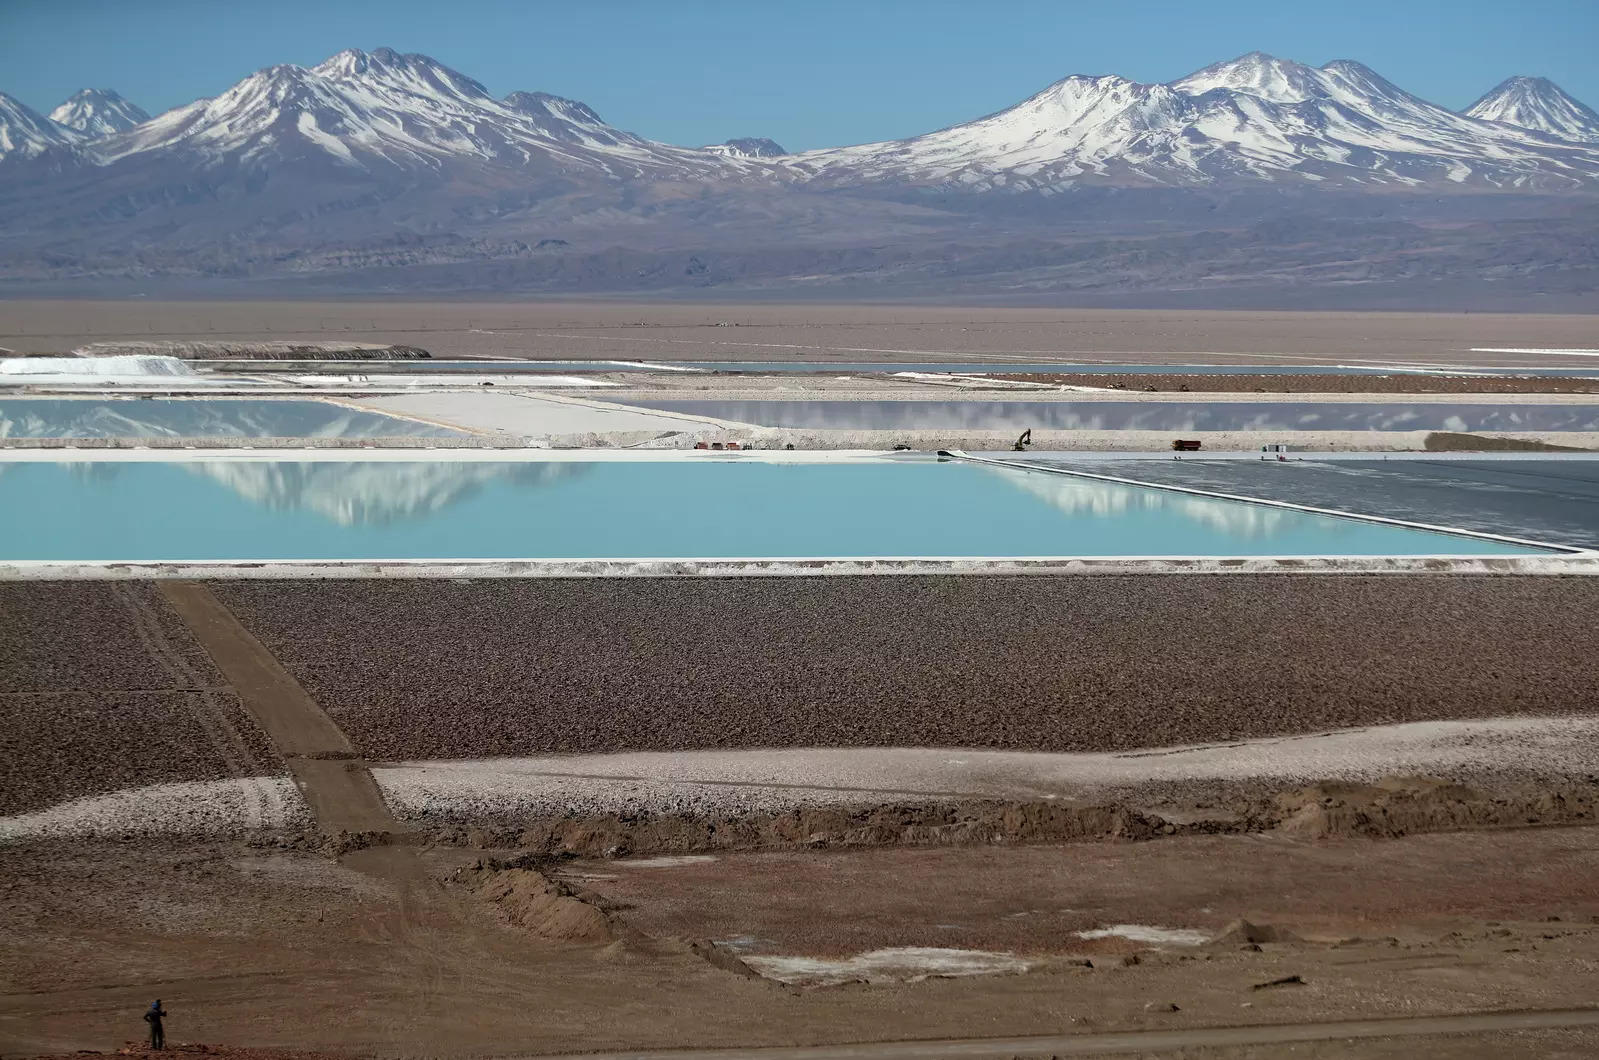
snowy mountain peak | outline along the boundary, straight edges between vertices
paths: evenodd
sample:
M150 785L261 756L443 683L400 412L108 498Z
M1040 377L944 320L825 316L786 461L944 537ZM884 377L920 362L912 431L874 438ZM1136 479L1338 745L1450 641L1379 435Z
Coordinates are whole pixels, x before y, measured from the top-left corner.
M604 121L594 110L582 102L543 92L516 91L507 95L503 101L507 107L534 118L596 126L605 126Z
M1172 88L1189 95L1199 95L1218 88L1247 94L1279 103L1301 102L1320 94L1322 86L1317 69L1289 60L1284 60L1256 50L1240 57L1210 65L1172 84Z
M383 46L368 53L355 48L342 51L312 69L313 73L331 81L365 83L404 93L425 97L453 99L486 100L491 98L482 84L427 56L413 53L402 54Z
M82 89L54 109L48 117L53 121L93 139L125 131L149 119L149 114L114 91L107 89Z
M184 156L184 164L209 169L270 170L291 162L315 166L340 178L359 172L429 172L483 166L518 171L495 175L524 184L529 176L565 177L581 171L610 179L654 173L701 173L736 165L736 160L712 161L701 152L655 143L611 127L585 104L546 93L518 92L497 100L478 82L426 56L381 48L370 52L348 48L312 68L280 64L254 73L218 96L172 110L133 129L91 144L92 157L105 166L136 155L147 160L173 152Z
M1582 142L1599 142L1599 113L1572 97L1552 81L1541 77L1515 76L1504 81L1463 111L1467 116L1481 120L1506 123L1564 139Z
M0 92L0 159L13 158L32 158L51 148L78 143L82 138L80 134L41 115L9 95Z
M743 137L728 140L721 144L706 146L703 150L725 157L738 158L761 158L782 156L788 153L781 145L769 138L753 137Z
M1399 88L1362 64L1341 59L1316 67L1255 52L1207 67L1170 84L1143 84L1115 76L1069 76L1018 105L992 115L909 139L793 155L795 167L837 186L861 181L906 182L974 191L1052 191L1083 182L1164 186L1289 180L1390 186L1471 185L1512 189L1567 188L1599 184L1599 150L1554 144L1546 136L1454 113Z

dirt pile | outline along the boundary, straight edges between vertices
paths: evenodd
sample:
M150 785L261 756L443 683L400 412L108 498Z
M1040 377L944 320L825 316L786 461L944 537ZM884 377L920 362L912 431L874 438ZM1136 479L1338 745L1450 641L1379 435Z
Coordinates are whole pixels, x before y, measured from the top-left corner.
M538 938L555 941L601 944L616 942L626 934L625 929L604 906L604 899L590 892L579 891L563 883L551 881L539 872L532 858L520 858L507 861L483 859L463 874L481 898L496 907L505 920Z
M1442 432L1431 432L1425 439L1426 451L1463 451L1467 452L1490 451L1525 452L1584 452L1592 450L1576 446L1567 446L1519 438L1510 438L1464 433Z
M1423 777L1390 778L1374 784L1323 783L1283 793L1275 799L1279 830L1303 837L1352 836L1387 839L1417 833L1467 830L1476 828L1593 822L1599 805L1599 787L1592 779L1586 784L1554 786L1532 785L1488 793L1459 784Z
M1232 822L1202 820L1176 825L1118 805L1067 806L1055 803L977 800L941 803L799 808L780 813L754 813L742 816L702 816L686 813L584 816L536 818L495 827L438 830L438 841L487 848L517 848L545 856L620 857L635 853L688 853L804 847L929 846L1110 839L1146 839L1177 832L1198 833L1233 830Z
M1255 945L1271 943L1292 943L1301 941L1300 937L1292 931L1273 925L1265 924L1256 924L1244 919L1237 919L1228 924L1224 929L1209 941L1208 945L1221 947Z

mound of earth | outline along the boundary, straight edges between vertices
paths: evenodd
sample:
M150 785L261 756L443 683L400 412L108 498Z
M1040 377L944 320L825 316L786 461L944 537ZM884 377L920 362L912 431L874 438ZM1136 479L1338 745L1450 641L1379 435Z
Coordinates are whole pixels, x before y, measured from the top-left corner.
M529 858L504 862L491 859L479 862L467 872L481 898L497 908L506 921L539 938L555 941L590 943L610 943L619 940L618 924L596 896L582 894L568 885L551 881L533 867Z
M1276 798L1280 831L1307 837L1346 836L1390 838L1417 833L1592 820L1596 807L1594 787L1534 787L1516 797L1481 792L1461 784L1424 777L1387 778L1375 784L1322 783L1283 793Z
M1544 452L1582 452L1591 451L1582 447L1568 446L1517 438L1497 437L1464 433L1434 432L1426 436L1425 445L1426 451L1467 451Z

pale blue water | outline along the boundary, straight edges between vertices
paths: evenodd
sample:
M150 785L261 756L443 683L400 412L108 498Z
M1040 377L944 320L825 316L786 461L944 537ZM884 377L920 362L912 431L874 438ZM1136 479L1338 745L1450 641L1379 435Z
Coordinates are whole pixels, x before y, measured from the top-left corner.
M426 423L316 400L119 398L0 398L0 437L124 438L147 437L460 437L462 432Z
M923 458L853 464L782 464L758 462L387 462L281 461L0 463L0 560L87 560L1101 556L1157 556L1527 554L1538 549L1050 474Z

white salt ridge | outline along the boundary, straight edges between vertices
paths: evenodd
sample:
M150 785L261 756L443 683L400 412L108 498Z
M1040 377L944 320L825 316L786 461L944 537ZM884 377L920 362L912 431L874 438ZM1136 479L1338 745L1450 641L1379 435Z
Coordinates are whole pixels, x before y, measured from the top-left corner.
M196 374L188 363L178 358L135 355L91 358L65 357L0 358L0 386L29 386L53 390L112 389L120 390L229 387L259 385L257 381Z
M284 376L288 381L302 385L322 387L350 386L366 390L396 388L435 388L448 390L482 386L531 388L602 388L615 387L622 384L577 376L548 374L480 374L440 373L429 374L363 373L356 369L346 374L307 374Z
M42 382L68 381L81 379L118 381L125 378L150 377L194 377L195 373L190 365L178 358L140 355L120 355L104 357L37 357L0 359L0 376L17 377L40 377Z
M1078 937L1089 940L1117 937L1153 945L1197 946L1208 942L1211 936L1204 932L1144 925L1122 924L1099 929L1075 932Z
M1108 788L1185 780L1312 782L1335 779L1371 782L1394 775L1518 769L1564 775L1599 770L1599 718L1517 718L1419 723L1120 753L1054 753L914 748L826 748L770 750L656 752L406 763L377 767L372 772L389 805L402 817L443 819L629 812L763 812L803 805L839 805L906 797L1039 799L1072 798Z
M894 947L875 950L840 959L832 959L792 956L743 956L744 962L764 977L793 985L823 986L863 980L870 982L913 982L931 977L965 977L999 974L1018 974L1028 970L1030 963L1009 953L930 947Z
M76 799L29 813L0 818L0 842L40 838L73 838L154 835L215 835L298 826L310 822L309 811L293 782L287 777L252 777L237 779L158 784Z
M713 862L717 860L715 856L707 855L682 855L680 856L663 856L620 860L613 863L619 867L628 868L672 868Z

